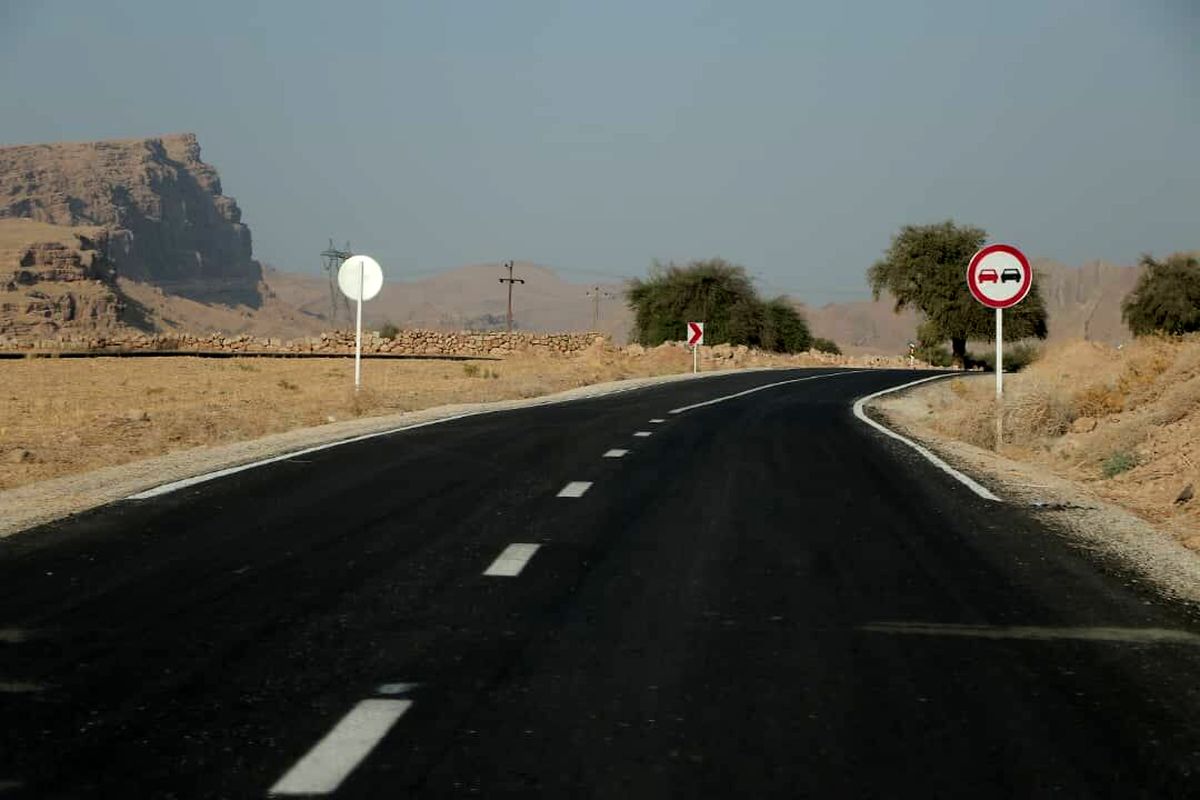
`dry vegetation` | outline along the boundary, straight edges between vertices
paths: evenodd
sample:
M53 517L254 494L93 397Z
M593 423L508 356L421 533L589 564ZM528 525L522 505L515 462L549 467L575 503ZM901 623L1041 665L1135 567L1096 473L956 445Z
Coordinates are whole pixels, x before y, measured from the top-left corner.
M689 371L692 359L686 350L671 345L653 349L598 347L570 356L523 354L499 360L456 361L368 360L363 362L364 389L356 394L352 387L352 359L301 360L254 358L33 359L0 361L0 490L77 472L126 463L179 450L258 438L273 433L362 417L425 409L440 405L535 397L566 389L630 377L644 377ZM816 363L804 356L783 357L727 352L729 357L705 369L739 366L800 365Z
M1165 526L1195 549L1200 549L1200 499L1174 502L1190 483L1200 493L1200 335L1182 339L1142 338L1120 349L1087 342L1066 343L1049 349L1040 360L1022 373L1005 378L1004 456L1039 463L1062 476L1079 481L1100 496L1123 505L1148 520ZM986 448L994 447L994 386L990 375L938 383L916 394L925 406L926 425L937 433Z

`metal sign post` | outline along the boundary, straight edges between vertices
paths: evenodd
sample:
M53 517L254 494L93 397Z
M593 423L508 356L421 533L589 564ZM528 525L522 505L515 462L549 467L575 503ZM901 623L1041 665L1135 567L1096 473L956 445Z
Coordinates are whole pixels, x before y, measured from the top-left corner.
M356 390L361 389L362 316L363 302L374 298L382 288L383 280L382 270L377 262L368 256L356 255L344 261L338 272L338 286L347 297L357 300L354 381Z
M704 322L689 322L687 325L687 343L691 346L693 354L693 374L698 373L698 348L703 344L704 336Z
M994 244L983 248L972 257L967 272L968 287L975 299L986 306L995 309L996 450L1000 451L1003 440L1003 309L1014 306L1026 297L1032 285L1033 274L1027 259L1021 251L1012 246L1004 244Z

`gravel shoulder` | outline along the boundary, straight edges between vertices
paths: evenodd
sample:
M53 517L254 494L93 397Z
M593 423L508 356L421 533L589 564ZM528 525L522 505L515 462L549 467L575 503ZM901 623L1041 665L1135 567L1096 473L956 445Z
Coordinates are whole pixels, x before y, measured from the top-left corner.
M198 447L129 463L37 482L0 492L0 538L133 495L166 483L311 447L468 414L488 413L604 396L684 380L696 380L758 369L730 369L694 374L684 373L598 383L536 398L478 403L444 405L411 412L361 418L348 421L296 429L256 439L208 447Z
M940 390L939 382L879 398L867 407L872 416L895 430L925 445L951 464L988 486L1005 501L1024 507L1083 548L1120 565L1133 576L1130 581L1142 581L1157 592L1190 604L1200 604L1200 555L1186 547L1167 530L1142 519L1130 511L1104 499L1077 482L1062 477L1041 466L1011 459L943 435L924 423L932 412L929 396Z

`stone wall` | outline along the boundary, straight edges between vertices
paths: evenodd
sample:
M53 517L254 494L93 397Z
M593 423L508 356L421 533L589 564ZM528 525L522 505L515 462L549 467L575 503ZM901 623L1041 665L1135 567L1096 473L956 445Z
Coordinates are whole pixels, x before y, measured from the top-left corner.
M184 351L246 353L286 353L351 354L354 350L355 339L353 331L337 331L306 338L289 340L242 335L104 334L68 334L35 342L7 339L0 333L0 350L49 352L66 351L118 352L125 351ZM383 338L374 332L364 332L363 352L368 354L481 356L500 356L520 352L567 354L585 351L606 338L597 333L462 332L452 333L424 330L402 330L392 339Z

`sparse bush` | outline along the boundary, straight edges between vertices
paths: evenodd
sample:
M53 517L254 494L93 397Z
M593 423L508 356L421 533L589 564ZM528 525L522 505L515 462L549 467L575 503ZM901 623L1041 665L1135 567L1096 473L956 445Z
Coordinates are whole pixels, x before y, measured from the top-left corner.
M841 349L833 340L821 337L815 337L812 341L811 348L817 351L837 355L842 355Z
M379 337L390 340L394 340L400 331L398 327L389 321L382 326L379 331Z
M280 379L277 384L282 389L288 391L295 391L299 390L299 385L285 379Z
M480 368L477 364L467 363L462 364L464 376L471 378L479 376L480 372Z
M953 365L954 360L950 350L946 346L938 345L923 344L916 349L916 358L936 367L949 367Z
M1104 478L1110 478L1134 468L1137 464L1137 459L1135 454L1125 450L1120 450L1112 452L1104 463L1102 467Z
M1041 354L1040 348L1029 343L1020 342L1005 348L1003 355L1003 363L1005 372L1018 372L1031 364L1039 358ZM969 353L968 361L984 366L988 371L995 371L995 355L993 350L989 350L981 358Z
M1124 407L1124 399L1121 393L1114 387L1104 384L1099 384L1085 387L1074 394L1071 400L1072 411L1076 417L1090 417L1099 418L1121 412Z
M633 279L626 292L627 303L635 315L633 338L638 344L653 346L684 338L687 321L705 322L705 343L710 344L740 344L775 352L803 352L809 348L812 336L801 313L784 297L763 301L758 295L744 268L719 259L692 262L685 266L654 264L647 280Z
M1175 253L1160 263L1147 254L1140 260L1144 269L1135 288L1122 302L1122 316L1132 332L1139 336L1156 333L1179 335L1200 330L1200 261L1195 256L1184 253Z

